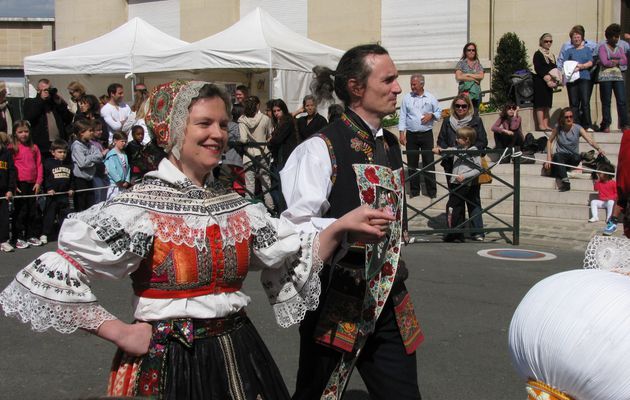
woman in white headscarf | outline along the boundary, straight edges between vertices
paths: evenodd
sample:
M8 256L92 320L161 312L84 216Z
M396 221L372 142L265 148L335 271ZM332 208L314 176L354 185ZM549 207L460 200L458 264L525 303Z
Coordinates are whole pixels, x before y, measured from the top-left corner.
M251 299L240 290L252 262L263 265L262 282L280 325L285 327L301 321L306 311L316 308L320 291L319 273L324 259L329 259L347 233L354 239L372 241L381 237L393 218L383 211L361 208L352 211L318 234L297 234L288 220L270 218L263 205L250 203L238 194L211 183L212 169L217 166L226 147L230 101L224 90L210 83L176 81L159 86L152 92L147 120L159 143L168 154L158 167L130 190L67 219L60 230L57 251L46 253L24 268L0 295L0 302L6 314L16 316L41 331L51 327L64 334L83 329L112 342L119 347L110 376L108 395L173 399L288 399L289 395L276 364L244 311ZM103 308L90 288L91 280L100 278L121 279L128 277L132 280L135 323L129 324L118 319Z

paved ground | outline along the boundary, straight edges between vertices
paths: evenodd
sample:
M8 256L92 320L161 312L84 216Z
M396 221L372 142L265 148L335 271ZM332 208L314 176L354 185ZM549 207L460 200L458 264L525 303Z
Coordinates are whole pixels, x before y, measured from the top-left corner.
M497 261L479 257L476 251L486 248L510 247L503 242L487 243L444 244L429 238L405 248L404 254L410 268L409 288L427 338L418 352L419 378L424 399L445 399L452 400L472 398L490 400L525 398L523 384L513 372L507 351L507 330L514 309L528 289L540 279L560 271L581 267L583 252L552 241L545 242L548 247L525 245L519 247L551 252L559 256L556 260L540 262ZM75 399L102 395L106 387L107 373L115 347L84 332L67 335L52 332L37 333L18 321L0 316L0 341L3 345L0 360L0 398L47 399ZM297 364L297 328L285 329L277 327L258 281L259 272L251 272L244 290L254 299L248 311L279 365L290 391L294 388ZM106 308L122 318L129 320L130 282L98 282L94 287ZM43 248L0 254L0 287L6 287L20 267L43 251L53 249L54 245L50 244ZM368 396L359 375L354 374L345 400L368 400Z

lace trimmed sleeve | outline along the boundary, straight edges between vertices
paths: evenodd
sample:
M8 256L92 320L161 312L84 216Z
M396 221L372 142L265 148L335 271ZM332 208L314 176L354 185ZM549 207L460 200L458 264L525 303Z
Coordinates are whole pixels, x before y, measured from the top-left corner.
M265 267L261 275L261 282L273 308L277 323L281 326L286 328L302 321L307 311L317 309L321 288L319 274L324 263L319 257L319 233L312 233L298 234L293 224L284 218L278 219L273 218L266 214L251 218L253 242L253 254Z
M630 239L623 237L604 236L598 235L592 238L588 245L585 253L584 266L585 269L598 269L630 274Z
M43 331L51 327L62 333L70 333L80 328L95 330L105 321L116 318L100 305L90 288L90 279L95 278L120 279L136 269L149 248L150 233L146 229L131 233L115 215L115 210L107 210L98 205L82 213L76 214L65 221L59 235L57 251L43 254L19 272L11 284L0 293L0 304L7 316L15 316L25 323L29 322L34 330Z

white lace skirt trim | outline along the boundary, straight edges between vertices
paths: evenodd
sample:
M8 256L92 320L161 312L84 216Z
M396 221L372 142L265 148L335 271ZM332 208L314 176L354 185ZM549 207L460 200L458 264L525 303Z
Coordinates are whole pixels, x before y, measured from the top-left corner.
M629 274L630 272L630 239L623 237L599 236L594 236L589 243L585 252L584 269L598 269Z
M51 327L61 333L71 333L80 328L91 330L96 330L104 321L117 319L97 303L65 303L44 298L32 293L25 287L15 280L0 294L0 303L6 315L16 317L25 323L30 323L33 330L41 332Z
M315 310L318 306L321 292L321 285L319 274L323 266L323 262L319 256L319 234L306 234L301 236L301 251L295 258L287 260L283 267L264 270L261 277L262 284L266 291L273 308L277 323L282 327L286 328L302 321L307 311Z

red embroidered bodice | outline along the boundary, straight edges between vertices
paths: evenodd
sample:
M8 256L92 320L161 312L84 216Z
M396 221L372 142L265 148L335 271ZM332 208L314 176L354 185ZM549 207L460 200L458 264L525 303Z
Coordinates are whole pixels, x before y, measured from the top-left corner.
M184 237L199 233L192 232L194 228L187 227L182 218L183 217L152 212L150 217L156 229L152 249L136 271L131 276L136 296L152 298L184 298L210 294L229 293L239 291L247 274L250 257L250 238L225 247L219 226L215 224L205 228L205 246L200 247L187 245L185 240L177 240L177 236ZM170 240L166 241L159 238L166 235L160 235L161 230L168 231Z

